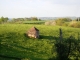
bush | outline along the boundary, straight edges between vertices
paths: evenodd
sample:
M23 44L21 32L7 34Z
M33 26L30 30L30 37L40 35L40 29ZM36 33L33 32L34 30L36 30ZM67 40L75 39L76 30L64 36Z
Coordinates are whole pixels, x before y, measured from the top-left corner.
M69 18L59 18L56 20L56 24L60 26L67 25L64 23L68 22L73 21Z
M68 26L69 23L63 23L63 26Z
M71 27L80 28L80 23L75 21L71 21L73 22L70 22L69 26Z
M44 23L46 24L44 25L50 25L52 23L49 21Z
M55 21L48 21L44 23L46 24L44 25L54 25L55 27L56 23Z

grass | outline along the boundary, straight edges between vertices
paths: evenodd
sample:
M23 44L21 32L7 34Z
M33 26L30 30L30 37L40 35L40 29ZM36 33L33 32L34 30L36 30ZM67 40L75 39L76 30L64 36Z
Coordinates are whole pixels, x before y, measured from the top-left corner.
M27 24L43 24L47 21L25 21L22 23Z
M32 25L28 24L1 24L0 27L0 46L1 44L0 49L0 55L8 56L10 57L14 57L21 58L23 60L29 60L27 59L32 60L47 60L53 56L55 59L56 55L54 44L56 40L59 40L59 28L62 28L63 34L64 39L68 38L71 34L72 35L77 39L78 39L78 33L80 33L80 28L63 27L59 26L50 26L40 25L36 25L30 24ZM36 39L30 38L25 36L25 33L32 27L34 26L40 30L40 39ZM0 60L9 60L8 58L4 58L0 57ZM54 47L54 53L52 56L52 47ZM13 58L12 60L14 60Z

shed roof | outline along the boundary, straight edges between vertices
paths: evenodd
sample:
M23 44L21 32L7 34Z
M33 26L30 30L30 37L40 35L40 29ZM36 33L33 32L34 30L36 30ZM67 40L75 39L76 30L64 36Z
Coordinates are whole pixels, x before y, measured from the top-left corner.
M36 27L32 27L29 31L33 31L31 32L35 31L39 31Z

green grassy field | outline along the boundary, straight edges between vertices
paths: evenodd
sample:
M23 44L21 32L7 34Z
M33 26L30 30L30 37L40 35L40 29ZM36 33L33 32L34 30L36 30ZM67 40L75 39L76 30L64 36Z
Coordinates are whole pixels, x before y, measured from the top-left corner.
M0 55L2 55L12 57L17 57L22 59L23 60L47 60L53 56L55 59L56 55L54 44L56 40L59 40L59 28L62 28L63 34L64 39L68 38L71 34L72 35L77 39L78 39L78 33L80 33L80 28L63 27L59 26L52 26L40 25L36 25L30 24L32 25L26 24L1 24L0 27ZM40 33L40 37L39 39L29 38L25 36L25 33L32 27L34 26L39 29ZM9 60L9 58L4 58L0 57L0 60ZM54 47L54 53L52 56L52 47ZM12 60L14 60L13 58Z
M47 21L23 21L24 24L43 24Z

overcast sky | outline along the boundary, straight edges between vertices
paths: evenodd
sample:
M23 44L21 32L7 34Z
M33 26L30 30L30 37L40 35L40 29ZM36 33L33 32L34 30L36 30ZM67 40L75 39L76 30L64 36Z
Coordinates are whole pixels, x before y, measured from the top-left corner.
M75 16L76 17L80 17L80 0L0 0L0 18L2 16L11 18L24 17L64 17L69 16L67 17L71 16L69 17Z

